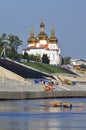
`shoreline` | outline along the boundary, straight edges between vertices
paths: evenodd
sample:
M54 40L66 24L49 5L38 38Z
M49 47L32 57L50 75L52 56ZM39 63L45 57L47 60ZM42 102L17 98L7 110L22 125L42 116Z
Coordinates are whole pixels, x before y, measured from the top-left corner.
M1 78L0 87L0 100L21 100L36 99L42 99L57 98L85 98L86 96L86 83L84 84L81 83L81 84L71 85L54 85L52 90L44 91L44 85L37 83L39 84L36 84L34 83L26 80L25 83L22 83L15 80L5 78Z
M58 78L59 75L60 79L65 80L63 79L68 79L75 82L77 83L74 85L60 84L61 83L57 80L59 79L55 80L56 83L60 83L57 85L58 84L54 84L54 88L52 91L52 89L48 91L44 91L44 87L43 85L38 83L38 84L33 82L33 80L29 79L31 78L26 79L2 67L0 67L1 72L0 81L0 100L20 100L35 99L39 99L58 98L85 98L86 96L86 77L80 76L79 76L75 78L74 76L70 75L62 75L64 74L57 75L53 75ZM50 82L50 79L46 79L49 80Z
M11 92L13 91L9 92L3 91L5 92L1 91L0 92L0 100L20 100L35 99L41 99L56 98L85 98L86 96L86 91L80 91L76 90L78 91L41 91L37 92L35 91L31 92L33 91L29 92L28 91L20 92Z

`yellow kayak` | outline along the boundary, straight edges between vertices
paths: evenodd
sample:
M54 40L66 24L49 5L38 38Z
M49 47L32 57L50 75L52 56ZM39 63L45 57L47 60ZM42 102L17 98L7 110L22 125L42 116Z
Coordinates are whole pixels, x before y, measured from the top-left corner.
M61 102L55 101L54 103L53 101L53 105L52 103L53 107L61 107L62 105L62 103Z

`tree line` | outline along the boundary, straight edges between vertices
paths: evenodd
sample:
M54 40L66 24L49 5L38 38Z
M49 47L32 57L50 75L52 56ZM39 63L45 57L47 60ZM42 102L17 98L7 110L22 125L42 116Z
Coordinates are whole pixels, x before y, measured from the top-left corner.
M25 60L26 58L28 62L31 61L39 62L44 63L50 64L49 63L50 61L48 56L46 55L48 54L43 54L42 58L41 59L41 55L37 54L38 55L32 55L34 54L28 55L27 51L26 53L25 51L23 57Z
M48 56L46 55L48 54L44 54L42 57L38 54L34 56L35 55L28 55L27 51L26 53L25 51L24 55L18 53L18 49L20 45L23 45L23 42L18 36L10 34L6 35L8 34L4 33L0 36L0 55L3 57L7 57L12 59L16 59L14 60L19 59L27 59L27 61L32 60L33 61L45 63L49 64L49 60L50 61ZM69 57L62 57L61 64L69 64L70 63L70 59L72 58Z
M2 57L6 57L17 60L20 59L27 59L27 61L32 60L37 62L41 62L41 58L39 54L35 55L37 56L32 55L28 55L27 51L26 53L25 51L24 55L18 53L18 49L20 45L23 45L23 41L21 40L20 39L18 36L10 34L8 35L5 33L3 33L0 37L0 56ZM42 62L49 64L49 58L45 53L42 58Z

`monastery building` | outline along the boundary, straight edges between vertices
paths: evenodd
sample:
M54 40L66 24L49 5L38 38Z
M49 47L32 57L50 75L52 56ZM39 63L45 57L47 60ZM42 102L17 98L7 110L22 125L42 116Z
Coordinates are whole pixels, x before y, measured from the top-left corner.
M52 36L48 37L44 30L45 25L43 24L45 23L41 23L40 26L40 31L38 35L37 36L36 38L34 35L34 31L35 30L31 29L30 36L28 40L28 44L27 48L23 49L23 55L25 51L27 53L29 54L27 55L32 55L30 54L36 55L40 55L41 59L43 55L43 54L47 54L47 57L48 55L50 61L49 64L52 65L59 65L61 62L61 56L60 45L58 44L58 40L55 36L55 31L53 27L52 27L51 31L51 35Z

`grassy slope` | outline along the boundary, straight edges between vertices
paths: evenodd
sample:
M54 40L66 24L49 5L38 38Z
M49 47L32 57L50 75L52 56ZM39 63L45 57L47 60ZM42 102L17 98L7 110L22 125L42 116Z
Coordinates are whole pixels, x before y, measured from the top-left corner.
M40 63L30 62L25 62L24 64L31 67L39 70L47 73L70 73L71 75L71 72L67 70L60 67L55 66L51 66L47 64Z

